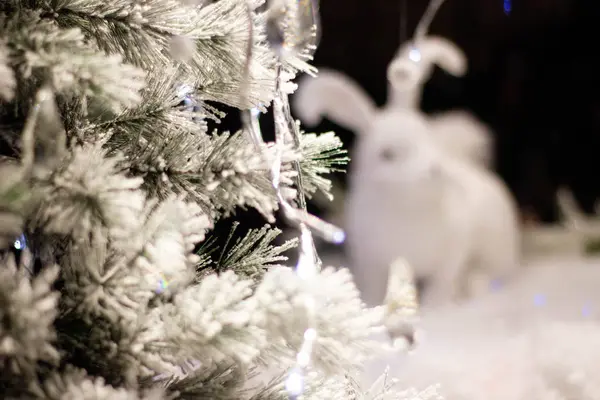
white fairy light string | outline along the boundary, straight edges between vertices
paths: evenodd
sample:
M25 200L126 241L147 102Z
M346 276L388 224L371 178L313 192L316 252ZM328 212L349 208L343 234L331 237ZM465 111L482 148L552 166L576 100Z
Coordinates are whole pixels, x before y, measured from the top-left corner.
M422 40L426 35L430 26L440 7L444 4L445 0L431 0L424 14L416 28L414 36L416 42Z
M427 34L431 24L440 7L444 4L445 0L431 0L428 5L426 11L416 27L412 41L413 46L408 55L409 59L415 63L419 63L422 57L418 45ZM401 16L401 39L404 35L404 28L406 25L406 20L404 16ZM402 9L402 15L406 15L406 8L405 5Z
M255 108L242 112L242 120L245 131L270 167L271 180L284 218L297 227L300 233L299 251L296 272L299 277L307 283L320 272L321 262L315 248L313 233L330 242L338 244L344 242L345 234L343 230L307 212L301 170L299 162L294 162L293 168L296 173L297 207L289 203L282 194L280 184L283 151L289 142L297 152L301 147L301 136L299 127L291 114L288 96L283 87L286 83L282 64L286 62L294 66L294 57L309 59L316 48L315 44L306 39L310 36L315 38L318 33L316 22L309 26L301 26L299 13L304 12L296 0L272 0L268 3L267 18L267 36L272 49L278 57L273 108L275 127L275 138L274 155L270 153L262 135L259 119L261 111ZM414 316L417 308L413 282L407 266L400 262L391 267L391 281L388 290L387 306L385 312L385 327L394 343L412 338L414 333L406 331L406 320ZM304 394L306 372L311 363L313 347L318 335L316 322L317 305L314 296L306 295L303 306L306 312L306 326L301 345L296 355L296 363L291 369L284 384L290 400L295 400ZM247 48L245 71L245 81L242 91L242 96L248 96L254 34L254 26L249 27L249 44ZM309 14L316 18L317 0L303 0L301 6L310 8ZM249 24L253 25L252 10L248 5ZM430 7L429 13L435 13L441 2L437 0L432 1L438 1L439 5Z
M300 230L299 255L295 271L302 280L309 281L319 273L321 262L315 248L312 231L328 242L341 243L345 237L344 231L307 212L301 170L299 162L294 162L293 168L296 173L296 185L298 193L298 208L291 205L284 197L280 189L282 155L285 146L290 139L296 151L300 150L300 130L291 114L288 97L283 87L284 82L282 62L290 59L290 55L299 55L308 58L315 48L315 44L306 44L308 38L316 39L317 32L316 19L305 28L300 22L300 8L296 1L282 0L273 0L268 3L267 18L268 40L278 59L275 96L273 102L273 112L275 124L275 155L272 161L262 136L259 120L260 110L252 109L242 113L244 128L267 162L271 163L271 178L283 216ZM311 362L313 346L318 334L315 323L316 303L314 297L306 296L303 304L306 311L306 327L301 345L296 357L296 364L291 370L285 382L285 388L290 399L296 399L304 393L304 381L305 373ZM303 5L311 8L304 14L316 18L317 5L315 0L304 0ZM246 65L246 78L249 79L252 46L248 46ZM281 29L289 29L293 33L286 38L286 33ZM253 41L253 29L250 29L250 41Z

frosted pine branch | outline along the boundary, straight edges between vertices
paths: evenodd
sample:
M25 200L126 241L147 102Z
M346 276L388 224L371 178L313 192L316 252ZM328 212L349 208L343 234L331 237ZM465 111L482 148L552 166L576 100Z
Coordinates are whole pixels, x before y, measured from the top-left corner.
M328 376L316 371L312 370L306 374L304 385L304 394L299 398L302 400L318 400L322 399L341 400L355 400L362 399L359 395L358 385L353 380L349 379L345 376ZM289 400L289 394L285 387L285 381L289 372L287 372L278 376L253 395L249 400Z
M41 274L32 279L26 269L22 266L17 266L12 257L5 257L2 261L0 267L0 314L1 318L0 329L0 372L2 387L15 376L22 376L26 381L35 377L38 362L43 361L53 364L59 360L59 353L52 343L56 336L52 325L57 314L56 305L60 294L52 291L51 286L54 282L58 274L58 267L54 266L44 269Z
M278 267L282 267L279 263L289 259L282 254L297 245L296 239L286 241L282 246L272 246L272 242L281 234L281 230L269 228L268 224L259 229L252 229L242 238L238 239L234 245L230 248L224 248L215 268L219 271L228 270L232 270L242 277L247 277L257 281L260 279L269 268ZM232 233L237 228L237 224L232 228Z
M198 256L192 253L195 245L203 241L205 232L212 227L211 222L196 203L187 203L179 199L172 197L161 203L150 212L150 216L134 240L143 243L143 247L134 262L142 275L147 277L150 287L154 286L158 290L159 280L164 279L168 287L161 290L171 293L187 285L194 279L196 264L202 259Z
M406 390L402 390L398 387L399 383L397 379L390 378L388 375L389 370L386 370L371 386L359 399L364 400L443 400L443 398L439 392L439 388L437 385L431 386L423 390L419 390L412 388Z
M78 27L88 33L90 39L94 40L100 49L110 54L122 54L127 62L149 69L155 65L167 65L179 41L190 41L188 57L178 57L187 64L189 73L194 74L198 80L198 87L206 100L214 100L237 107L246 108L270 103L274 88L274 59L264 42L258 15L242 0L224 0L200 7L185 6L185 2L177 0L148 0L141 4L128 0L105 2L98 0L85 1L79 0L62 0L57 7L47 10L55 13L57 22L64 27ZM239 90L244 81L243 73L245 64L247 43L250 38L249 29L250 23L254 24L255 37L250 71L248 96L239 97Z
M0 15L0 36L4 38L10 51L8 55L9 64L19 72L19 79L28 79L35 78L49 81L55 90L61 93L76 93L81 96L94 96L114 107L134 105L139 99L138 91L142 88L144 73L135 67L122 63L119 55L107 55L92 48L85 43L83 35L79 29L61 29L51 21L40 18L39 12L24 11L11 18Z
M328 376L338 374L340 369L350 366L359 367L360 363L373 356L381 345L371 340L371 333L380 327L382 316L380 310L367 310L360 302L357 291L346 270L336 271L327 268L305 287L303 281L287 268L273 268L267 272L253 295L254 281L240 279L231 271L205 277L199 284L176 293L172 303L162 305L151 312L145 324L145 331L137 340L152 357L162 357L166 363L178 360L179 364L195 358L205 363L233 361L245 365L274 356L284 356L277 361L285 364L285 353L283 349L286 343L290 350L299 347L306 325L302 296L309 291L317 296L318 305L317 330L320 334L316 343L314 364L318 370Z
M315 342L313 365L318 369L334 374L341 369L356 367L383 349L371 339L371 334L380 328L382 315L379 309L367 309L361 301L359 293L352 280L351 274L345 269L335 270L331 268L324 269L315 278L305 282L289 268L274 268L266 273L254 296L264 314L266 329L275 337L283 337L294 349L300 346L307 323L306 310L303 306L305 295L310 294L315 299L317 311L315 328L319 334Z
M266 42L264 32L263 17L253 10L261 4L238 0L222 0L202 7L197 15L195 27L186 35L195 40L197 50L192 59L191 67L197 72L200 90L206 100L213 100L243 109L262 106L271 102L275 86L275 59ZM244 77L247 55L248 41L253 39L252 58L250 64L248 80ZM244 88L246 93L239 94L239 88ZM252 26L253 38L250 37L250 26Z
M165 387L167 392L173 399L182 400L211 399L228 400L238 400L244 398L242 388L246 378L247 378L240 367L234 365L224 364L217 364L209 366L200 366L186 375L181 377L174 377L163 380L160 385Z
M62 0L53 7L38 1L36 6L45 8L53 13L59 25L66 27L78 27L87 32L89 39L94 40L99 48L110 54L121 54L129 62L147 69L157 64L167 65L169 61L169 49L172 35L181 35L193 27L194 10L178 0L147 0L141 3L133 0L113 0L108 2L100 0Z
M70 246L62 263L64 284L64 291L67 295L62 301L64 308L75 311L82 319L89 323L99 316L115 324L122 320L126 323L132 324L145 312L148 301L155 296L155 292L159 287L160 276L136 269L132 270L126 259L111 249L106 242L102 243L102 237L98 235L92 243L81 242L75 246ZM154 281L150 282L153 277Z
M35 219L37 225L49 233L68 235L75 239L88 238L95 227L104 227L118 245L127 246L132 232L139 228L141 215L145 204L145 195L138 189L143 181L139 178L127 178L119 164L123 161L120 157L105 158L105 151L97 145L88 145L75 149L70 159L47 180L38 182L42 202Z
M82 241L75 246L70 247L64 263L65 290L71 295L65 300L66 308L74 308L88 321L99 315L115 323L119 318L128 320L133 324L146 310L146 306L149 300L164 292L174 293L177 289L190 283L194 279L195 265L200 258L192 253L195 244L203 241L205 232L210 226L209 220L194 203L186 203L174 197L145 212L153 211L145 221L143 214L137 215L143 224L127 238L118 243L119 247L126 248L124 252L117 252L103 240L102 235L95 235L90 243ZM120 242L127 241L127 246Z
M213 215L215 211L215 206L211 204L210 194L205 188L206 182L200 169L203 161L200 157L204 155L202 150L210 147L210 139L203 134L195 135L186 131L170 131L167 138L163 136L164 132L154 132L154 137L149 140L140 137L129 147L128 156L129 172L144 179L143 187L152 198L165 199L174 194L181 195L186 195L198 202L207 214Z
M304 400L320 400L324 399L337 400L443 400L438 391L438 386L433 386L422 391L414 389L402 390L398 388L398 382L388 377L387 370L367 389L362 389L357 381L350 376L337 374L331 375L324 374L320 371L310 370L306 376L304 393L299 399ZM275 378L252 396L249 400L289 400L289 395L285 387L287 372Z
M232 134L224 133L212 137L210 146L202 150L197 156L196 162L201 163L198 169L202 173L199 177L212 203L226 214L230 213L237 207L253 207L268 219L273 221L273 213L278 207L274 189L270 180L268 167L260 154L246 136L241 133Z
M16 88L16 82L14 74L12 70L9 66L9 62L8 55L9 51L4 41L0 41L0 98L4 100L10 100L13 98L14 92Z
M300 152L302 155L300 163L303 179L304 188L308 197L318 191L325 195L329 200L333 199L331 192L332 182L324 176L335 172L344 172L343 168L349 161L346 150L342 147L344 143L332 132L328 132L320 135L312 134L303 134L301 137L301 147Z
M167 399L160 390L155 390L145 393L141 393L134 389L116 388L108 384L101 378L88 377L83 371L70 368L61 374L55 373L44 381L43 385L36 390L39 398L43 398L49 400L160 400Z
M113 117L107 118L103 115L93 119L78 132L78 136L93 140L100 137L109 149L129 154L136 149L142 139L142 146L147 146L162 141L168 141L175 137L181 132L186 132L192 135L196 135L197 145L205 141L206 126L204 122L200 123L198 119L204 115L180 107L180 104L193 94L192 83L185 83L185 77L175 68L153 68L149 74L146 86L140 93L141 101L137 106L126 109ZM135 153L131 157L136 159L141 157ZM202 102L196 101L197 105L202 106Z
M277 208L275 193L269 178L269 169L262 156L242 133L232 134L227 133L215 134L212 138L181 131L170 136L168 140L140 141L129 158L131 170L134 174L143 176L145 181L144 186L151 195L163 199L174 193L187 195L198 203L208 215L214 216L217 212L227 215L231 214L238 207L253 207L268 219L273 221L273 213Z
M260 354L261 349L265 348L267 339L265 330L253 323L253 317L256 311L254 302L248 300L252 293L251 287L254 283L250 280L240 280L231 270L218 275L209 275L197 285L191 286L175 295L172 303L164 305L153 311L146 324L147 334L140 339L149 348L155 347L154 353L164 352L178 356L180 362L197 359L207 363L234 360L246 365Z

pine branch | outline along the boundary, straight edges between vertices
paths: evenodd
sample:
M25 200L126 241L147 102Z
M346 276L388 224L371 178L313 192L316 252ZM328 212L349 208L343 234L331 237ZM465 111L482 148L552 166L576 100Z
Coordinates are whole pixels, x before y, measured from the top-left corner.
M204 6L199 11L194 28L187 35L196 42L196 51L189 65L197 74L199 89L205 99L217 101L241 109L256 107L262 108L272 100L275 86L275 59L266 42L263 25L263 16L255 13L254 9L259 5L237 0L223 0ZM248 78L245 77L247 54L250 26L252 26L254 40ZM245 87L245 92L240 96L239 89Z
M232 270L236 272L239 276L252 279L256 281L260 280L266 271L272 267L281 267L280 262L285 262L288 258L282 254L297 245L297 239L290 240L280 246L273 246L272 242L281 234L281 230L270 228L268 224L259 229L252 229L242 238L237 240L235 244L230 249L226 248L223 249L223 257L217 261L215 269L219 271ZM236 230L238 224L234 224L232 232Z
M160 390L155 390L145 393L140 392L134 389L116 388L108 384L101 378L88 377L85 371L73 368L69 368L61 373L55 373L50 377L44 381L42 386L36 390L38 399L57 400L160 400L167 399Z
M197 202L208 215L214 216L216 209L211 203L210 194L205 186L206 181L200 169L204 150L211 147L210 139L204 135L194 135L184 131L176 131L169 134L168 139L161 139L161 135L157 134L154 138L147 140L140 138L136 143L132 143L128 150L128 165L130 173L144 179L143 188L152 198L165 199L174 194L179 195L185 195Z
M94 232L90 241L78 241L76 245L68 247L63 258L63 291L66 295L61 306L65 311L59 322L62 346L70 356L69 360L90 372L100 374L111 383L120 384L122 379L134 380L153 371L172 371L176 360L169 354L161 354L145 347L145 342L140 338L145 334L139 324L146 320L152 300L157 307L192 281L199 257L191 253L195 245L203 240L205 231L210 225L208 219L195 203L186 203L179 199L171 198L159 204L151 203L137 217L140 226L127 238L127 244L111 241L103 234Z
M77 27L86 33L86 37L96 42L98 47L109 54L120 54L129 62L148 70L157 65L167 66L171 59L178 41L190 41L189 55L179 58L188 73L195 77L203 99L216 101L240 108L248 108L268 104L273 97L275 61L272 54L265 43L259 16L242 0L224 0L200 7L189 7L176 0L146 0L141 6L132 0L122 0L107 2L99 0L61 0L56 7L51 8L40 1L35 1L33 7L39 7L54 15L59 25L65 28ZM247 44L250 39L249 32L250 23L254 25L253 29L255 33L249 79L245 80L244 76ZM247 82L248 93L240 97L239 90Z
M36 182L42 202L34 218L34 224L45 232L51 234L66 235L76 239L88 238L97 227L103 227L116 243L128 247L128 241L133 231L139 229L140 223L139 218L145 205L145 196L138 189L142 183L141 178L129 178L124 175L120 166L123 161L120 157L105 158L105 151L97 145L88 145L75 149L71 157L47 179Z
M126 386L131 387L137 383L139 379L163 372L173 373L177 370L173 364L163 360L152 363L152 353L149 357L144 351L144 347L139 342L142 330L140 323L145 316L141 313L134 321L127 317L116 321L108 319L101 315L87 316L78 309L64 310L56 322L56 328L58 335L58 344L64 355L62 361L86 370L89 374L101 377L114 387Z
M328 132L320 135L304 133L301 137L301 147L300 152L302 155L300 163L302 174L305 193L309 199L315 192L320 192L332 201L333 197L331 193L332 181L322 176L336 172L346 172L343 168L349 161L346 150L342 147L344 143L332 132Z
M63 302L67 309L76 311L89 324L97 315L115 323L125 319L125 323L133 323L145 312L149 301L156 296L167 292L172 294L193 280L196 263L201 259L192 253L195 245L203 240L205 231L210 227L209 220L194 203L185 203L178 199L172 198L156 206L150 204L143 214L137 215L142 225L127 238L127 247L120 243L115 244L99 233L93 235L90 241L81 241L67 249L63 264L64 291L69 294ZM117 251L120 246L123 250Z
M9 50L6 45L3 39L0 43L0 99L7 101L12 100L16 87L16 80L14 74L12 70L9 66Z
M60 294L52 291L51 287L58 274L58 267L55 266L43 269L40 275L32 279L24 266L17 266L12 257L3 257L0 267L0 368L0 387L13 390L36 378L39 363L44 362L54 365L58 362L59 354L53 343L56 335L52 325L56 316L56 305Z
M274 221L274 212L278 207L268 165L262 155L242 132L231 134L227 132L208 136L192 134L183 130L169 134L168 140L162 140L158 134L148 141L141 139L128 150L128 164L131 172L135 175L144 177L144 187L151 197L163 199L172 194L186 195L200 204L205 213L215 219L218 214L229 216L239 207L243 209L250 207L256 209L270 222ZM292 161L298 159L297 155L289 149L285 149L282 160L284 164L281 174L282 193L289 201L296 196L296 191L292 187L295 173L291 166ZM269 152L271 158L276 150L271 146Z
M314 353L313 366L329 375L335 375L341 370L359 368L362 362L381 351L380 346L371 340L370 335L381 327L383 315L380 309L366 309L347 269L324 268L316 277L307 282L298 277L291 268L272 268L265 275L258 287L253 298L259 303L257 307L264 312L265 328L272 337L283 337L291 348L299 348L307 322L306 312L303 299L307 293L314 297L318 310L315 329L320 333L314 345Z
M164 380L158 384L164 386L172 399L185 400L207 399L230 400L237 400L242 398L243 392L242 388L246 378L245 375L239 366L226 364L219 364L208 367L201 366L183 377L174 377Z
M145 324L147 333L139 339L149 353L158 356L172 357L182 363L192 359L200 360L207 364L233 361L240 365L248 365L267 344L265 332L255 322L255 303L247 300L252 294L252 281L239 279L231 270L219 275L208 275L199 284L188 287L175 295L171 303L163 305L153 310Z
M125 258L111 248L105 238L100 235L95 235L94 240L80 243L68 247L62 261L62 274L65 296L62 302L62 307L67 310L75 312L85 321L89 323L100 316L113 323L118 324L121 319L126 323L133 323L142 315L149 300L155 296L155 292L158 288L160 277L149 272L130 268Z
M269 220L273 221L273 213L278 207L274 191L271 183L267 166L261 155L242 133L238 132L232 135L228 133L213 136L209 146L200 150L193 162L197 165L194 169L198 171L197 175L189 180L203 186L203 190L217 210L221 210L225 216L229 215L238 207L253 207Z
M154 65L167 65L169 61L169 50L172 36L183 34L193 26L193 18L195 14L193 9L176 0L146 0L142 3L132 0L113 0L108 2L100 0L62 0L55 2L51 5L44 1L38 0L31 7L43 9L55 17L57 22L61 27L68 28L77 27L86 33L87 38L94 41L99 48L109 54L121 54L128 62L148 70Z
M23 231L24 217L37 207L35 196L35 190L31 186L31 176L34 175L39 177L46 176L64 156L65 150L65 137L63 129L54 99L54 95L46 86L37 91L37 92L21 135L20 160L4 156L0 162L0 171L4 173L0 179L0 216L5 224L0 232L0 242L3 246L15 238Z
M150 81L147 90L143 92L143 100L139 107L127 110L114 118L88 125L77 134L82 137L98 138L107 148L126 152L131 173L144 178L144 187L151 197L164 199L173 194L184 194L199 202L205 212L211 215L218 211L228 215L238 206L256 208L270 219L277 206L268 176L268 170L260 155L241 133L216 135L211 138L205 135L206 126L193 121L194 113L174 107L183 99L183 95L174 95L177 73L173 71L162 76L155 75Z
M9 51L8 58L10 66L17 71L20 80L38 80L51 83L54 90L60 93L74 93L80 96L92 96L117 109L135 104L139 99L137 92L142 88L144 75L141 70L121 62L121 58L118 54L107 55L97 51L85 43L83 34L77 29L61 29L50 20L42 19L39 12L27 11L23 10L11 18L0 14L0 36L5 39Z
M285 380L287 377L288 372L287 371L279 374L264 385L261 386L259 390L254 393L248 400L288 400L289 396L285 388Z
M305 376L303 400L346 400L350 399L357 400L443 400L438 391L438 386L432 386L424 390L420 391L414 389L402 390L398 388L398 379L389 379L387 370L366 390L362 389L357 381L348 375L340 375L324 376L320 371L310 370ZM290 398L285 386L285 382L290 371L286 371L272 380L252 396L249 400L286 400Z
M309 370L304 377L304 391L301 399L312 400L328 399L335 400L345 400L349 399L356 400L381 400L378 397L370 398L363 397L359 391L357 383L345 376L323 377L319 371ZM278 375L252 396L249 400L285 400L289 399L289 394L285 386L285 381L288 377L290 371L284 371L284 373ZM383 397L381 399L392 400L391 398Z
M138 243L143 243L142 250L133 264L147 275L155 285L161 280L166 287L157 289L160 293L165 292L171 295L181 288L186 286L193 281L198 264L203 259L192 253L196 245L204 240L206 231L213 226L211 222L196 203L186 203L176 198L170 198L160 204L148 213L149 217L137 236L133 240Z
M275 357L279 363L292 361L293 349L300 347L307 322L303 300L307 292L316 297L319 310L316 329L319 333L315 346L314 361L315 368L328 376L338 374L341 368L353 367L358 368L364 360L376 354L381 345L371 340L371 334L381 327L383 314L379 309L367 310L361 302L358 293L347 270L324 269L312 282L305 283L289 268L271 268L252 295L253 280L241 280L231 271L205 277L198 285L191 286L175 294L172 303L162 305L152 310L145 324L145 332L137 338L145 353L157 358L163 357L172 362L182 363L194 358L207 364L231 361L241 366Z
M141 100L137 106L129 108L114 116L101 115L91 120L90 123L80 129L77 135L90 141L101 140L111 152L118 151L129 154L128 150L133 148L141 141L149 142L156 141L168 141L171 137L185 131L191 135L196 135L198 140L202 140L206 131L206 124L197 122L207 113L202 112L202 102L196 102L201 111L191 111L181 106L191 95L191 88L194 83L186 83L185 78L176 68L168 68L152 69L148 75L147 83L144 89L140 92Z

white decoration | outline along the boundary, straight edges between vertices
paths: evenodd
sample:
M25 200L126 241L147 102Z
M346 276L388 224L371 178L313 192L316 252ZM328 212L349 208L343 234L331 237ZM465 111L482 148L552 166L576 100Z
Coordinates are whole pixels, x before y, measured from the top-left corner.
M401 386L423 387L438 381L447 400L533 400L596 399L600 397L599 374L597 363L600 341L600 314L596 308L600 301L597 283L600 279L600 259L561 259L530 264L516 281L496 293L481 297L459 306L450 306L436 310L424 310L420 325L428 334L410 356L395 355L383 358L368 367L364 377L366 385L376 379L383 365L390 365L390 376L399 380Z
M301 83L296 99L296 110L304 123L315 123L324 116L354 131L359 137L351 168L350 187L346 203L346 219L350 260L356 280L368 305L379 304L384 296L389 266L397 257L404 257L415 270L416 277L430 280L424 303L438 304L468 296L474 289L464 289L471 280L470 274L474 269L487 287L494 279L509 277L519 264L519 231L515 205L507 189L498 178L470 158L472 149L487 143L476 135L461 129L460 125L431 120L416 108L416 97L434 62L457 76L466 72L466 61L461 51L445 39L428 37L414 42L421 55L420 62L411 61L409 55L415 52L407 45L391 65L388 75L394 92L387 107L377 111L375 104L358 85L338 72L321 70L320 77ZM440 129L465 133L457 139L455 149L444 146Z

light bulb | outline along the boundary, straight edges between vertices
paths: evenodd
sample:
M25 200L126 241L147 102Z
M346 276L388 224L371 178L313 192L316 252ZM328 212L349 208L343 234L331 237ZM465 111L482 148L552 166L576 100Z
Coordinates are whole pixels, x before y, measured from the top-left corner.
M13 245L16 250L21 250L25 248L26 246L26 240L24 235L20 235L19 238L16 239Z
M413 48L409 51L409 55L408 56L410 60L416 63L421 61L421 54L419 50L415 48Z
M317 336L317 334L316 330L312 328L309 328L305 331L304 335L304 339L311 342L315 340Z
M304 390L304 376L301 370L297 368L294 368L286 380L285 385L286 390L290 396L294 398L299 396L303 394Z

